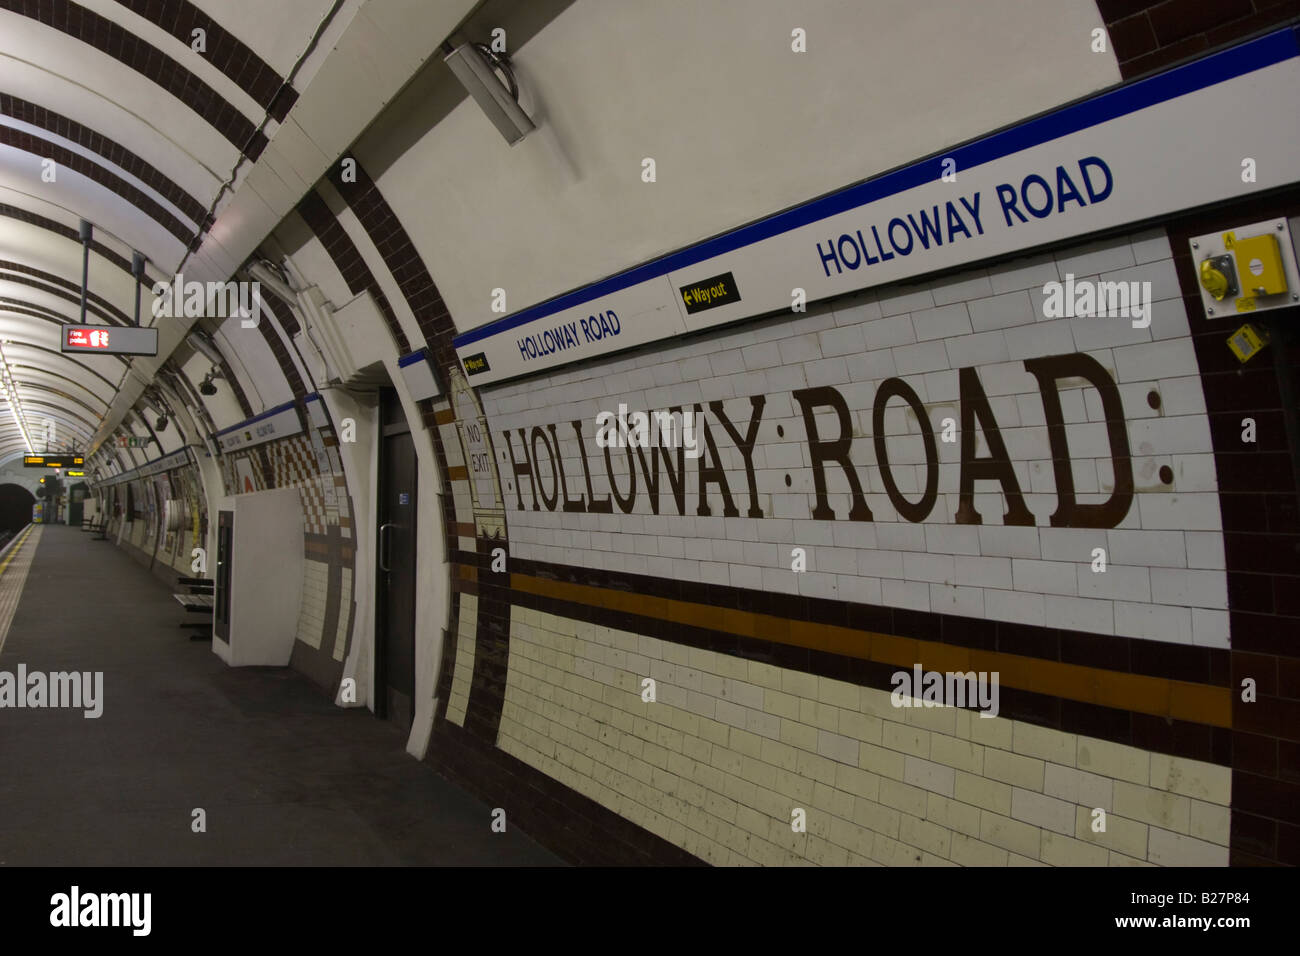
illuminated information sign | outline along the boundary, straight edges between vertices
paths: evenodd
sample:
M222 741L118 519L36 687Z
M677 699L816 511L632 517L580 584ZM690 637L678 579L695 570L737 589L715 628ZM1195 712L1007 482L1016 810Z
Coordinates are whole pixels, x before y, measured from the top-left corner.
M84 465L84 457L80 455L25 455L23 461L24 467L44 467L53 468L80 467Z
M158 332L156 328L78 325L69 324L63 327L61 351L65 353L72 352L156 356L158 348Z

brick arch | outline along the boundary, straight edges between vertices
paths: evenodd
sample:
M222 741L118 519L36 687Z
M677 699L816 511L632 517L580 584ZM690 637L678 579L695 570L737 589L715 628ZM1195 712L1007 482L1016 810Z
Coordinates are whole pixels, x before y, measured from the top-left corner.
M63 299L80 304L80 285L49 272L0 258L0 279L30 286ZM133 320L101 296L87 291L87 311L96 315L110 325L133 325Z
M236 107L174 59L120 25L93 11L66 0L0 0L0 8L38 21L104 53L145 77L180 101L250 159L257 160L268 143L266 135Z
M193 29L203 29L206 35L206 56L208 61L278 120L282 122L298 97L297 91L255 52L189 0L171 0L165 7L154 0L116 0L123 6L169 33L186 46L190 46Z
M6 126L0 126L0 145L9 146L42 158L51 160L88 178L122 198L160 225L176 239L188 245L198 234L146 193L106 168L69 149L42 137Z
M45 130L50 133L75 142L136 177L169 201L202 229L210 225L212 217L202 203L155 167L107 136L68 117L11 94L0 92L0 113Z
M53 233L80 245L81 241L78 230L51 219L10 204L0 203L0 215ZM133 275L131 261L92 237L91 248L93 252L128 274ZM149 277L147 271L142 280L145 285L151 286L155 280Z
M1126 80L1145 75L1267 31L1300 18L1300 0L1225 0L1219 3L1209 3L1204 0L1097 0L1097 7L1106 26L1122 77Z

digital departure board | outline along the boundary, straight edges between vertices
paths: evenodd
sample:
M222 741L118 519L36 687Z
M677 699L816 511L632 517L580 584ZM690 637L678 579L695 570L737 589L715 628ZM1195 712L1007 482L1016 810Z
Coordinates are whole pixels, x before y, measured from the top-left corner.
M80 455L47 455L24 455L23 463L25 467L55 468L80 467L84 465L84 457Z

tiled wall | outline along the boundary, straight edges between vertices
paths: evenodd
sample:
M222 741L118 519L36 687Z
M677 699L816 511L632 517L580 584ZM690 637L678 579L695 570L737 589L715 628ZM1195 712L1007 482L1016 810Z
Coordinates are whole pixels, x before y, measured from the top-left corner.
M714 864L1226 865L1232 791L1226 571L1213 439L1170 242L1159 229L826 304L655 349L480 391L504 505L506 572L489 569L481 517L477 553L462 538L453 573L461 606L444 660L446 722L471 730L466 713L498 700L487 776L560 788L537 830L576 859L601 858L571 835L580 818L617 833L620 821L652 834L650 845L622 833L608 843L665 860L677 849ZM596 415L698 406L708 431L699 460L596 445ZM894 673L914 667L1000 674L1001 713L990 718L959 707L895 708L890 699ZM1151 326L1135 329L1130 318L1048 318L1043 285L1074 279L1151 283ZM1068 526L1052 525L1065 458L1052 441L1043 394L1024 362L1068 355L1054 367L1070 473L1080 506L1107 503L1131 465L1131 502L1107 517L1079 509ZM823 444L820 490L809 427L827 444L843 436L830 389L843 399L849 455L870 520L848 520L856 500L838 448ZM908 385L937 439L928 452L916 412L895 397L875 426L874 396L890 378ZM1002 484L981 472L964 509L961 470L997 454L1007 449ZM941 440L945 417L976 436L971 446ZM486 655L505 660L504 694L494 698ZM445 730L435 763L473 743ZM1018 527L1007 470L1024 498ZM807 571L791 570L792 548L805 549ZM794 809L807 811L807 831L791 829ZM1106 551L1106 572L1093 572L1094 548ZM883 445L895 490L887 488L878 445ZM1115 385L1109 410L1096 383ZM642 700L646 678L655 681L655 701ZM509 629L505 649L488 624Z
M504 751L713 864L936 865L1225 865L1228 857L1230 769L956 708L895 708L887 692L527 609L517 609L511 636L511 668L498 744ZM643 703L640 683L647 674L657 681L657 702ZM792 830L792 811L806 810L806 832ZM1092 830L1096 809L1105 810L1105 830Z
M872 604L1214 647L1227 647L1228 623L1222 539L1210 431L1170 248L1162 234L1152 233L877 295L871 294L711 339L487 390L482 394L503 476L512 550L515 557ZM1050 527L1058 496L1043 400L1024 360L1077 353L1093 357L1119 386L1136 494L1115 528ZM1004 526L1005 500L995 481L975 484L973 502L982 524L960 522L961 442L937 441L937 500L924 521L905 520L887 493L873 439L873 401L885 379L902 378L923 404L936 437L949 417L960 427L959 371L972 366L1006 448L1033 525ZM737 514L727 518L718 485L709 486L708 515L700 514L697 473L713 456L686 461L685 507L677 508L664 468L651 456L612 448L609 470L595 439L597 414L627 409L702 408ZM819 497L799 395L819 387L834 388L851 416L852 456L872 521L849 521L850 490L840 464L822 465L834 521L813 519ZM1077 378L1060 382L1061 407L1079 502L1104 502L1116 483L1101 394ZM1069 275L1085 280L1150 282L1154 305L1150 329L1134 328L1127 318L1045 318L1042 285ZM926 488L926 454L914 414L896 397L883 415L885 446L897 490L914 503ZM743 454L722 425L720 410L744 438L757 398L763 403L752 456L756 498L751 499ZM584 500L589 475L593 502L611 501L611 474L619 495L637 494L628 514L618 502L604 514L567 511L561 499ZM834 412L819 402L816 425L823 441L841 434ZM806 551L808 572L790 573L795 547ZM1108 571L1092 572L1093 548L1106 549ZM557 438L563 477L553 471L550 445ZM658 473L657 508L645 486ZM990 454L982 428L975 453Z
M1245 223L1289 216L1294 233L1300 210L1300 188L1190 216L1169 228L1188 312L1196 316L1193 333L1214 438L1228 573L1231 633L1231 685L1239 689L1248 678L1257 690L1249 701L1239 690L1233 697L1231 760L1233 771L1232 860L1234 865L1300 864L1300 660L1300 501L1296 451L1288 437L1286 401L1295 416L1300 368L1300 339L1294 334L1300 307L1245 318L1235 314L1204 316L1192 237L1234 229ZM1271 334L1271 345L1242 365L1225 344L1246 319ZM1243 422L1253 418L1258 429L1255 442L1243 442Z
M324 688L337 689L355 617L352 505L333 427L317 427L308 417L306 430L301 434L222 456L219 462L226 495L242 494L241 471L251 475L255 491L295 487L300 490L303 510L305 565L302 602L292 664ZM176 576L192 576L192 548L204 545L209 519L197 469L188 467L133 482L136 509L142 516L126 526L123 544L132 556L172 584ZM187 513L181 529L157 536L162 514L160 505L155 515L152 502L170 497L183 501ZM111 487L108 534L114 538L122 519L112 519L112 500L118 500L126 511L126 484ZM210 577L216 555L208 555Z
M332 690L337 688L355 613L353 582L355 566L351 501L333 427L316 427L309 421L305 433L223 456L221 465L226 494L239 494L240 461L253 476L257 490L297 487L302 495L305 552L303 598L291 664L321 685Z

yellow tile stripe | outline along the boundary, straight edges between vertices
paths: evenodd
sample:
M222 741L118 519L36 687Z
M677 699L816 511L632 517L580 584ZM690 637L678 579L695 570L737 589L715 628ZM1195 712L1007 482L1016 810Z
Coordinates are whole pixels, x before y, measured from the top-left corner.
M517 574L511 574L511 589L544 597L858 658L909 669L918 662L929 670L998 672L1002 685L1056 697L1220 727L1231 727L1232 697L1230 688L1109 670L1006 653L976 649L849 628L787 619L775 616Z
M43 529L43 525L29 524L8 550L4 558L0 563L0 650L2 650L8 634L12 619L22 595L28 571ZM22 553L22 557L14 566L12 571L6 578L4 575L6 570ZM26 547L30 537L32 548Z
M13 560L22 548L24 543L34 530L37 530L40 526L33 524L29 524L22 532L9 550L3 561L0 561L0 576Z

